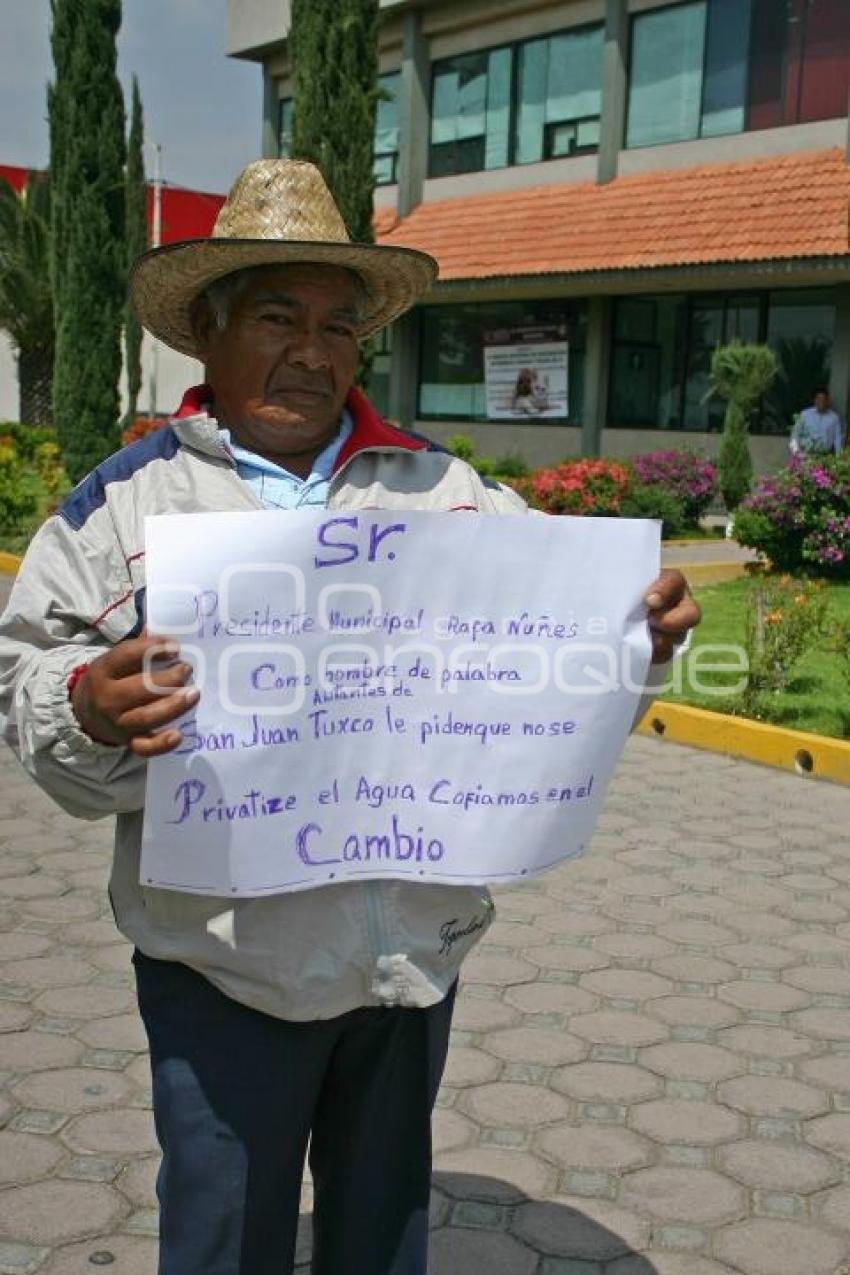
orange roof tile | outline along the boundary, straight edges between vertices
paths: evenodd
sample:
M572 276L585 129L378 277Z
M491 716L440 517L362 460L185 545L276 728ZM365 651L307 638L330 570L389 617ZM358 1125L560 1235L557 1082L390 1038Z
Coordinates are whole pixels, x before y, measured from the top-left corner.
M397 215L394 207L390 205L375 205L373 213L373 231L377 239L389 232L397 222Z
M840 148L730 164L719 164L621 177L608 184L564 184L422 203L394 226L382 211L376 230L380 243L423 249L438 258L442 280L642 269L712 263L738 263L807 257L848 255L848 213L850 209L850 169Z

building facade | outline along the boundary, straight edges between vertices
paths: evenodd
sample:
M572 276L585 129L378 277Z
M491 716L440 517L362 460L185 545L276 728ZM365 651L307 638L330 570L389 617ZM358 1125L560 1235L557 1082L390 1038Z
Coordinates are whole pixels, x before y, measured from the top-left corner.
M534 463L577 453L627 455L657 447L691 446L710 454L716 447L723 406L707 397L709 362L716 343L736 338L770 343L777 355L780 373L752 423L756 467L770 469L783 460L794 415L825 382L843 414L850 399L850 169L847 162L850 71L850 4L845 0L381 0L381 90L375 141L376 232L380 241L429 250L440 262L440 281L422 304L393 327L376 359L375 397L393 419L439 438L463 431L488 455L518 450ZM279 0L229 0L229 54L261 62L264 78L263 153L288 153L293 85L287 51L288 12Z

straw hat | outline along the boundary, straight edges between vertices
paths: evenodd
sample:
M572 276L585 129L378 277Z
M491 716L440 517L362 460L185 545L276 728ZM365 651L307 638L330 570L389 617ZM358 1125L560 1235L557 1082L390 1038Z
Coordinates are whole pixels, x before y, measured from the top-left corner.
M336 265L352 270L363 280L367 301L358 335L365 336L385 326L415 303L437 276L437 263L425 253L405 248L351 243L340 213L318 169L308 162L285 159L265 159L252 163L239 175L218 215L210 238L182 241L146 252L135 262L130 275L131 296L140 321L154 335L183 354L198 357L190 317L191 303L207 286L226 275L248 267L308 263Z

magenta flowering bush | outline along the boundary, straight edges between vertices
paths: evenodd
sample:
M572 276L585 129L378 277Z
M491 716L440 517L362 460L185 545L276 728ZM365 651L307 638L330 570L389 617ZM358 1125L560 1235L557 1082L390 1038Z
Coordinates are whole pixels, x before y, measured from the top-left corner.
M717 492L717 471L714 465L691 451L683 450L660 450L636 456L632 463L635 474L642 483L663 488L676 498L684 510L686 526L696 526Z
M845 452L838 456L796 456L780 473L761 481L736 512L734 526L736 540L764 554L778 571L802 571L842 579L850 579L850 453Z

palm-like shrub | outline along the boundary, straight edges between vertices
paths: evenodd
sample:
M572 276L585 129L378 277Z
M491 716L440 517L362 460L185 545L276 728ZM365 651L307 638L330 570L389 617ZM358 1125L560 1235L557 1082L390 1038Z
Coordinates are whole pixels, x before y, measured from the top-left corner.
M8 334L17 352L19 381L19 418L33 425L50 424L54 349L54 322L53 299L49 273L50 190L47 174L32 174L20 195L0 177L0 329Z

